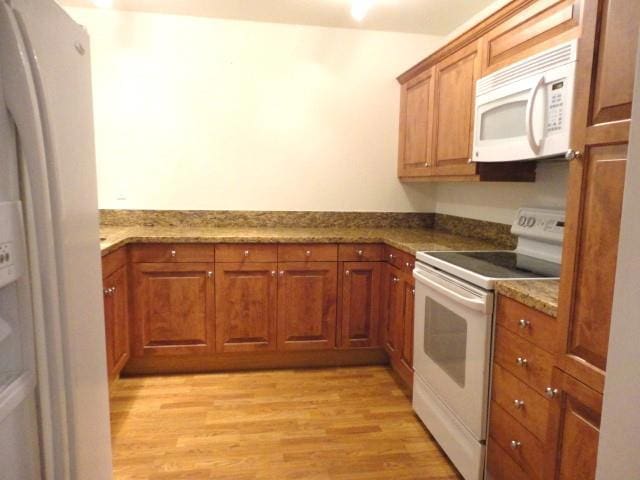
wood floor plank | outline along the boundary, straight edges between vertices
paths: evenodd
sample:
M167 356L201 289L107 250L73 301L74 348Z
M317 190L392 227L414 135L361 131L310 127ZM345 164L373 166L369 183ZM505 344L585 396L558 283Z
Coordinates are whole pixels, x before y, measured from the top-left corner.
M272 480L300 479L309 480L362 480L386 479L401 480L462 480L412 410L411 403L386 366L289 370L125 378L116 383L111 396L112 438L115 480Z

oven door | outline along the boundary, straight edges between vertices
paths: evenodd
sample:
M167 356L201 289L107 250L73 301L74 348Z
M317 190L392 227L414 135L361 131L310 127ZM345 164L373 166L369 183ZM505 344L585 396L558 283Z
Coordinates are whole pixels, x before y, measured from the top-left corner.
M493 304L493 294L417 262L414 274L416 280L414 350L414 372L469 431L477 441L485 440L488 390L490 345L492 328Z

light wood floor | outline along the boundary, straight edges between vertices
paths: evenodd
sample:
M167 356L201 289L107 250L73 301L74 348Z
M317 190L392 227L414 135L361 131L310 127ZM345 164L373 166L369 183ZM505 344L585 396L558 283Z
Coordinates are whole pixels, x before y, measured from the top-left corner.
M396 383L387 367L359 367L335 369L262 371L243 373L170 376L120 379L114 387L111 404L115 480L152 479L278 480L283 479L405 479L456 480L461 479L412 411L410 401Z

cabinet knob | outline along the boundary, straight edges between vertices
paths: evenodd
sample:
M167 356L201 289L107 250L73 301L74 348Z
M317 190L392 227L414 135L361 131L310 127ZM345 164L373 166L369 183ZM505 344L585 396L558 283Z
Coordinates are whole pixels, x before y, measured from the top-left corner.
M250 252L249 250L245 250L244 252L244 256L247 257L249 256Z
M524 400L516 399L514 401L514 405L516 409L520 409L524 407L525 403Z
M284 276L284 272L285 273L282 269L280 272L279 270L279 275L282 276Z
M364 255L364 251L360 249L361 250L357 250L357 252L356 252L359 257L362 257Z
M274 270L271 271L271 276L274 277L276 276L276 271Z
M582 152L575 150L569 149L565 154L565 159L570 161L582 159Z
M512 440L510 443L510 445L511 449L515 450L521 447L521 442L517 440Z
M104 289L103 290L103 295L106 296L110 294L110 289L106 288Z
M349 271L351 270L346 270L345 273L345 275L349 276L351 272Z
M394 284L399 282L399 278L395 276L392 279L392 281Z
M112 294L116 292L117 290L116 286L114 286L110 289L112 290Z
M425 162L424 166L427 167L431 166L430 165L429 162Z
M214 277L213 276L213 272L212 271L208 271L207 273L207 277L210 278Z
M559 394L559 390L556 388L551 387L547 387L545 390L545 395L549 398L554 398Z
M176 257L176 250L172 249L170 252L171 257Z
M516 360L516 364L519 366L523 367L527 367L528 365L528 361L526 358L522 357L517 357Z
M528 327L530 327L531 324L529 320L524 319L520 319L518 322L518 324L519 328L524 329Z
M389 254L388 256L389 260L393 260L394 256L393 254Z
M412 288L411 292L414 297L415 295L415 288Z
M305 252L305 256L308 257L310 257L312 252L310 250L306 250Z

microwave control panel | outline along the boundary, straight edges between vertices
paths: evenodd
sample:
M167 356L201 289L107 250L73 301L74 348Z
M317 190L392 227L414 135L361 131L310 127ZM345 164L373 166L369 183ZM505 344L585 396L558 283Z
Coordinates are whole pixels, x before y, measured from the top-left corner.
M566 89L566 80L560 80L550 83L547 87L548 108L546 129L548 134L551 134L562 130L564 125L565 95Z
M22 258L23 235L21 207L20 202L2 202L0 205L0 288L17 280L22 274L23 263Z

